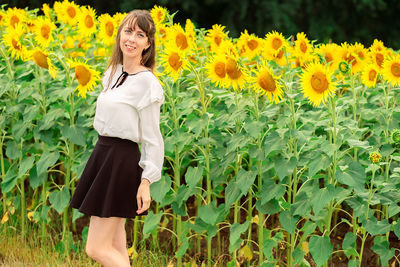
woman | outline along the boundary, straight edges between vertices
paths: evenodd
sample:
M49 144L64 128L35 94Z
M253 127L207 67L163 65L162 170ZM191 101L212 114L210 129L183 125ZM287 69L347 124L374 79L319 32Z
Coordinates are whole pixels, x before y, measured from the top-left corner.
M89 256L104 266L131 266L126 245L125 219L141 215L146 215L151 202L150 189L150 184L160 179L164 155L164 145L159 126L160 112L160 107L164 100L163 90L157 79L152 72L155 65L155 44L154 37L156 29L149 12L144 10L133 10L122 21L117 33L116 42L106 71L102 80L104 89L98 97L95 116L93 125L99 136L98 140L83 172L71 201L70 206L90 216L90 220L86 251ZM138 147L138 142L141 142L141 153Z

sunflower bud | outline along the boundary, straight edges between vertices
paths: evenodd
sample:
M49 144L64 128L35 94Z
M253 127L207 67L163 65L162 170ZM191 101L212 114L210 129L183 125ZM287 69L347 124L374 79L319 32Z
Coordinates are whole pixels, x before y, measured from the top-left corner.
M369 156L370 160L374 163L376 163L380 162L381 158L381 154L378 152L371 152Z
M338 66L339 71L343 74L347 74L350 68L348 63L344 61L341 61Z
M392 142L397 145L400 145L400 129L396 129L392 132L391 136Z

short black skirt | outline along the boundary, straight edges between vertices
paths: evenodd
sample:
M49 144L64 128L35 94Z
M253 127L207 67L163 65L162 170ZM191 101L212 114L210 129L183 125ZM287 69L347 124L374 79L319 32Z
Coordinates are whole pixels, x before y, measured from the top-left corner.
M138 144L130 140L99 135L98 140L88 161L77 185L69 206L77 209L86 215L102 217L114 217L133 218L139 215L147 215L148 211L138 214L136 212L138 208L136 195L141 181L142 168L138 165L140 158L140 153Z

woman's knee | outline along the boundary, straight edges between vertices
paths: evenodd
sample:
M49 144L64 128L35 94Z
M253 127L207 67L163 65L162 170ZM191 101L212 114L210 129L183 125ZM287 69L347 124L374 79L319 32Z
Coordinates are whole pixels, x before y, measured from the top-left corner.
M86 250L86 254L91 258L97 261L103 257L104 257L106 251L103 247L97 246L94 244L87 242L85 250Z

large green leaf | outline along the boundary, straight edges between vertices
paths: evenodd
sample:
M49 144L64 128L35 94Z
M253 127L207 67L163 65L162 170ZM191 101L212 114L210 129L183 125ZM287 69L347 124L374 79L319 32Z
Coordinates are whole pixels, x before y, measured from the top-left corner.
M73 143L77 145L84 146L86 143L86 137L85 139L86 130L85 128L77 125L68 126L70 125L66 125L61 128L62 135L72 142Z
M374 217L372 217L366 222L365 229L373 236L385 234L391 230L391 224L389 224L387 219L386 219L379 221Z
M242 240L241 241L240 235L249 228L250 221L246 221L242 224L236 222L230 227L229 248L229 252L231 253L239 248Z
M51 152L46 150L46 152L45 150L37 163L37 171L39 174L42 173L46 172L47 168L51 167L52 166L56 163L60 156L59 152L57 151Z
M342 247L346 256L348 257L353 256L357 256L358 254L356 248L357 250L356 243L356 236L352 233L354 232L347 232L343 240Z
M333 247L328 236L311 236L309 242L309 250L317 266L320 266L324 264L330 257L333 251Z
M386 266L388 262L395 254L395 248L393 248L389 249L389 243L386 239L386 236L375 236L374 240L374 244L371 248L374 252L380 256L381 265L384 266Z
M18 178L20 178L26 174L32 167L34 163L35 159L34 157L24 157L21 162L19 167L18 174Z
M156 201L161 203L163 200L168 191L170 191L172 182L169 176L168 175L164 175L159 181L152 183L150 187L151 193L152 198Z
M199 166L194 167L190 166L187 170L185 177L186 182L191 190L198 184L202 177L203 173L203 168L202 166L198 167Z
M158 226L160 221L163 214L162 212L156 214L155 215L151 209L145 217L143 229L143 232L144 238L147 238L151 232L153 232Z
M308 176L311 177L315 175L319 170L324 170L331 164L330 158L323 154L319 154L318 157L314 157L310 162L308 166Z
M201 219L206 223L210 225L215 225L217 221L217 219L219 215L215 202L216 201L212 201L212 202L206 205L203 205L199 207L198 214Z
M15 141L11 140L6 143L6 156L11 159L17 159L20 155L20 151L18 146Z
M70 199L70 195L69 190L65 187L63 187L63 188L61 191L56 189L57 190L52 191L49 196L49 200L51 204L51 207L55 209L59 214L62 214L64 210L67 206L69 203Z
M247 195L248 192L251 187L254 183L256 176L256 172L252 170L247 171L243 169L240 169L237 175L237 185L241 191L242 194L240 195Z
M349 168L347 171L343 172L341 170L337 170L336 174L337 180L341 183L349 186L355 190L356 191L360 192L364 190L364 189L366 178L365 170L359 162L354 162L350 163Z
M286 211L281 212L279 216L279 220L283 228L288 232L292 234L294 234L298 220L298 216L291 216L293 215L289 212L291 211L286 210Z
M16 173L15 168L10 168L7 172L5 177L1 184L1 190L3 194L10 192L15 186L17 184L18 178Z

